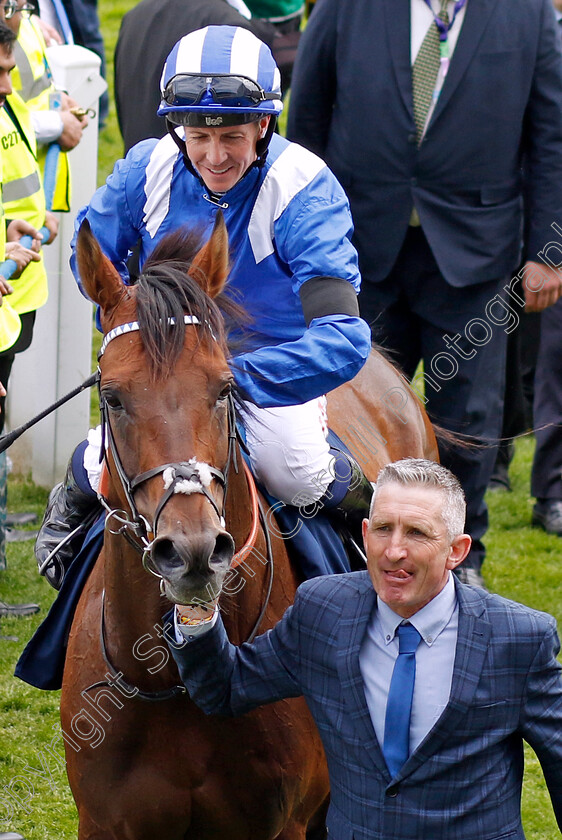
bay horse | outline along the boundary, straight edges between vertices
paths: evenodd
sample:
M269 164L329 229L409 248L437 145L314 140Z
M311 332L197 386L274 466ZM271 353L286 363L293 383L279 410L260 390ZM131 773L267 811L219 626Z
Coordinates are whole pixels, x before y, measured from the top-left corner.
M329 791L327 768L319 735L302 697L275 703L234 720L203 715L185 693L162 632L163 615L174 604L209 599L209 587L222 592L220 606L229 637L236 645L276 624L292 601L301 578L289 561L283 539L259 519L255 487L245 467L235 435L231 393L234 388L222 313L229 312L224 290L228 272L228 244L225 223L219 218L209 242L195 249L192 235L161 242L135 286L125 286L84 222L78 238L78 261L86 292L99 305L105 337L100 358L100 401L105 422L108 477L103 491L108 509L103 548L81 595L69 637L61 700L61 715L69 781L79 814L79 840L308 840L325 837L324 819ZM358 378L329 395L329 423L353 447L349 418L363 420L364 470L373 481L383 463L405 456L437 458L436 440L424 411L403 380L390 363L374 352Z

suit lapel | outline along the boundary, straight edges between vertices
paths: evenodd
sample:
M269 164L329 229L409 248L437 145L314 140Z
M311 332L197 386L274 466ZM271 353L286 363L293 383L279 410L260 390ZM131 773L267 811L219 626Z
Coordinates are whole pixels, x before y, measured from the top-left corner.
M498 0L467 0L465 16L456 46L451 60L450 67L434 112L428 127L428 134L435 122L446 107L454 92L461 80L471 61L488 24L488 20Z
M411 68L410 0L382 0L386 32L386 41L389 47L393 69L395 74L398 89L406 107L413 118L413 106Z
M406 762L400 775L402 777L409 775L439 750L440 746L455 729L458 724L459 717L465 714L473 699L480 677L487 651L492 626L483 616L485 610L483 598L476 591L455 581L459 608L458 635L450 697L447 705L441 716L426 737Z
M342 691L347 703L350 717L359 737L363 741L366 760L371 759L382 774L388 776L388 770L374 731L366 700L363 680L359 664L359 653L369 620L376 605L376 596L367 573L361 575L357 598L345 598L339 628L339 649L337 657L337 667L342 686Z

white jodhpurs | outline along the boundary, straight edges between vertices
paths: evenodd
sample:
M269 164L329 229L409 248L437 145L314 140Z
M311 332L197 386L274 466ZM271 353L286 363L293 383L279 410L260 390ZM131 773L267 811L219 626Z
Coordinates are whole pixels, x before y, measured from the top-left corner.
M325 396L300 405L275 408L259 408L253 404L246 402L242 420L246 430L246 439L253 471L257 479L265 486L269 493L287 504L302 506L315 502L322 498L334 478L334 458L331 454L327 438L328 429ZM84 466L92 489L97 492L100 478L101 425L88 432L88 445L84 454Z
M243 415L243 420L252 468L257 479L265 486L269 493L287 504L292 504L298 507L317 501L322 497L333 480L334 458L331 454L327 438L328 429L325 396L300 405L272 408L261 408L249 403L244 404L247 410Z

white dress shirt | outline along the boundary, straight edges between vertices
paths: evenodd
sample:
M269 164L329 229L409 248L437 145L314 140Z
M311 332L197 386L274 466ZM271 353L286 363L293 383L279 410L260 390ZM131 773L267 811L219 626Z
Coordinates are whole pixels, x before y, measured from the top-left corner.
M410 754L414 751L438 720L449 700L458 633L458 607L453 578L450 572L447 583L438 595L408 620L418 631L422 638L416 652L416 674L412 707L410 731ZM384 729L387 698L394 665L399 652L399 644L395 629L405 620L378 598L377 607L368 626L359 656L360 669L363 677L366 700L377 738L381 748L384 742Z
M192 640L210 631L217 621L220 607L216 606L213 612L213 616L210 620L191 626L185 625L180 623L178 617L177 609L174 608L174 627L175 639L178 644L182 644L183 642Z

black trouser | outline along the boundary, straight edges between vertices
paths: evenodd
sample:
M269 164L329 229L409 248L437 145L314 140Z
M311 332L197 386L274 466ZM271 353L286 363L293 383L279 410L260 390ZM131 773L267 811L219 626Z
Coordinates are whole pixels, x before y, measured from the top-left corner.
M35 323L36 311L31 311L20 316L22 327L20 335L14 345L4 352L0 353L0 381L6 390L8 390L8 383L13 363L15 359L15 355L28 349L32 341L34 324ZM5 419L5 397L0 397L0 434L3 431Z
M499 446L494 473L500 468L508 469L514 454L515 448L511 439L533 428L533 406L534 380L540 333L540 313L524 313L520 315L520 325L508 335L507 347L504 410L501 436L503 441Z
M536 440L536 448L532 467L531 486L531 494L540 500L562 500L562 299L541 313L539 350L536 364L534 402L534 424Z

